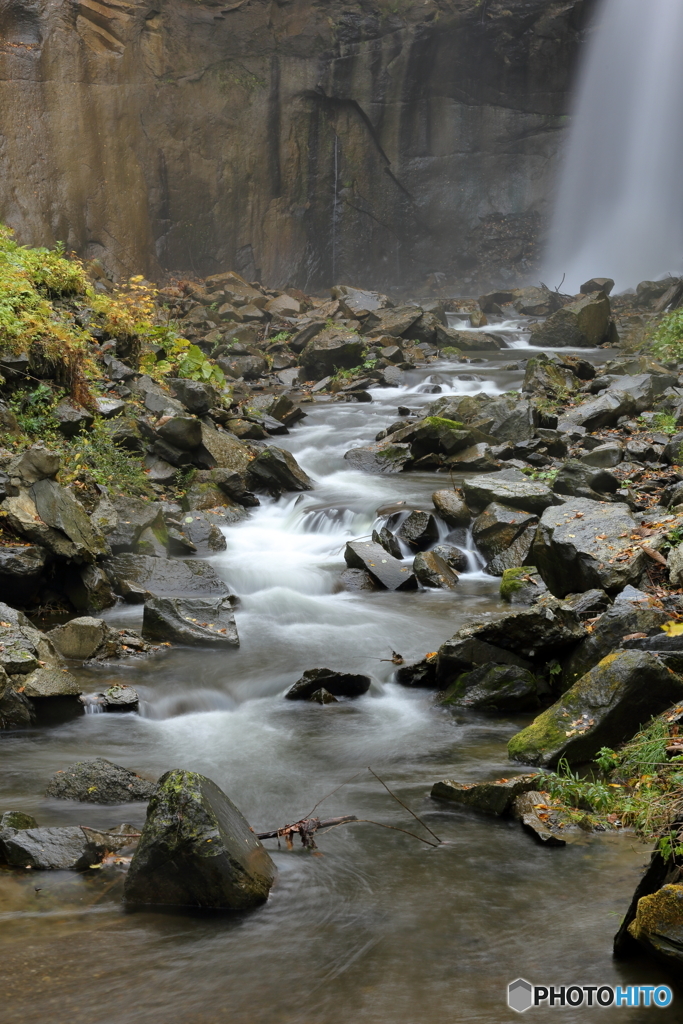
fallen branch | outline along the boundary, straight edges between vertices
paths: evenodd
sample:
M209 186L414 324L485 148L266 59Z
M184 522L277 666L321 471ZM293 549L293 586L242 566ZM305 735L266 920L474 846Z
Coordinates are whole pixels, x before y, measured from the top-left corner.
M318 818L305 818L293 823L271 831L256 834L259 840L271 838L284 838L289 849L293 849L293 836L299 834L303 847L315 850L316 846L313 836L321 827L326 829L358 820L354 814L341 817L333 818L322 821Z

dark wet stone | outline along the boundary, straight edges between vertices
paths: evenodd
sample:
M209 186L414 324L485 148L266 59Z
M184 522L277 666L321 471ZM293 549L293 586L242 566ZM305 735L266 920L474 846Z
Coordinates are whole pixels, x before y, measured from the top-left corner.
M395 681L401 685L409 687L438 689L436 674L437 660L436 654L432 654L416 663L402 666L395 672Z
M35 595L43 579L47 558L47 553L45 549L36 545L0 547L0 593L11 596L15 604L22 605L28 603Z
M432 798L454 803L465 808L501 816L507 814L511 809L514 801L517 796L530 790L538 785L539 775L534 773L513 776L490 782L466 783L459 783L452 780L445 780L435 783L431 792Z
M239 646L239 641L230 598L225 596L186 596L182 597L152 597L145 602L142 631L145 638L158 642L166 642L191 646L225 648Z
M433 493L432 500L437 513L447 524L453 528L468 526L472 518L472 514L466 504L461 491L455 489L451 490L444 489Z
M425 587L448 590L455 589L459 580L458 573L450 567L446 560L433 550L418 553L414 559L413 570L418 581Z
M482 666L460 676L443 695L442 702L459 707L513 712L526 710L538 705L538 683L535 676L526 669L511 665L494 665Z
M130 770L99 757L94 759L77 762L56 773L49 782L46 792L46 796L58 799L100 804L115 804L149 800L156 788L155 784L139 776Z
M312 490L313 484L307 474L301 469L293 455L285 450L272 446L263 450L249 465L249 477L255 490L265 490L273 494L279 494L284 491L291 492Z
M397 536L411 547L414 551L422 551L434 544L438 539L438 525L435 518L431 513L418 510L413 510L403 522L397 532Z
M275 876L275 865L243 816L227 796L208 778L193 772L173 770L161 777L156 793L149 803L146 822L125 882L124 901L131 905L159 905L190 906L217 909L246 910L266 900Z
M347 543L344 555L345 560L349 568L366 570L378 586L391 590L412 590L417 588L417 582L411 567L392 557L381 545L365 542L353 541Z
M355 698L367 692L371 684L370 676L339 672L325 668L316 668L304 672L302 676L285 694L287 700L309 700L314 693L322 687L335 697L344 697Z
M17 829L8 827L0 828L0 861L14 868L42 870L66 870L85 871L96 860L80 826L68 826L66 827Z
M210 595L228 595L228 588L208 562L198 559L187 560L158 558L150 556L125 553L116 556L103 565L119 594L133 603L140 603L146 593L153 596Z

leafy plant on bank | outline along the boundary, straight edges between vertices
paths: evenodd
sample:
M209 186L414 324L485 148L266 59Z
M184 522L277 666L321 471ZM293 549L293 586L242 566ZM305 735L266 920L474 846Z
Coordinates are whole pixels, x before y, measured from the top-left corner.
M652 338L651 347L652 356L661 361L678 361L683 359L683 309L677 309L663 316L658 325Z

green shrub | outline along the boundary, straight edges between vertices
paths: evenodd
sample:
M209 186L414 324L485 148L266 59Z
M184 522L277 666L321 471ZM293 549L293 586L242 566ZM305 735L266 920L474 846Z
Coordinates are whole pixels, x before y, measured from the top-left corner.
M683 360L683 309L678 309L663 316L653 336L651 347L652 355L657 359L664 361L676 361Z

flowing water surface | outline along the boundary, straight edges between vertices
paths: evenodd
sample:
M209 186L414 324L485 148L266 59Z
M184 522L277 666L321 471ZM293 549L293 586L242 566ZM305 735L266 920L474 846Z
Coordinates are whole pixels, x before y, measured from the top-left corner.
M407 374L407 387L374 391L371 405L322 401L306 406L307 418L278 443L289 448L316 483L313 492L263 503L246 523L226 531L228 546L212 563L242 600L236 616L242 646L234 653L173 649L148 662L96 669L74 668L89 691L118 680L134 683L143 699L140 715L88 715L68 724L2 736L1 806L32 812L42 825L143 823L145 805L104 808L51 801L42 796L50 774L77 759L101 755L152 777L178 766L207 774L228 793L258 832L304 817L327 794L355 775L318 808L323 815L353 814L429 836L366 770L370 764L445 842L436 849L406 835L363 822L337 829L320 838L318 855L267 842L280 873L267 905L246 915L125 912L121 906L121 878L117 873L0 873L0 1020L60 1024L224 1024L343 1024L430 1024L438 1022L506 1022L517 1018L506 1006L506 984L521 975L535 984L656 984L668 979L651 963L614 964L610 943L649 853L629 835L600 837L561 849L541 849L513 822L478 817L430 801L431 783L445 777L472 780L512 773L505 742L529 718L456 713L435 707L430 692L405 690L392 682L392 650L409 660L434 650L466 620L502 613L497 580L484 575L475 552L456 592L347 593L338 586L345 542L371 533L377 508L398 500L429 509L431 491L449 484L446 476L417 473L378 478L349 470L342 456L396 419L399 404L418 411L432 401L435 380L445 394L498 393L520 385L522 372L501 367L530 351L519 323L500 324L512 348L474 364L438 363ZM374 678L370 693L357 701L324 707L283 700L283 692L305 669L318 666L368 673ZM675 1006L670 1010L537 1009L530 1012L536 1021L680 1020ZM122 606L108 613L110 623L140 627L140 608ZM469 550L464 531L450 538Z

